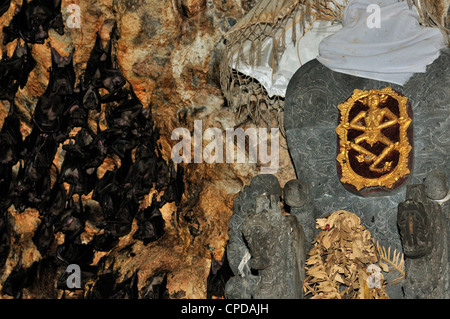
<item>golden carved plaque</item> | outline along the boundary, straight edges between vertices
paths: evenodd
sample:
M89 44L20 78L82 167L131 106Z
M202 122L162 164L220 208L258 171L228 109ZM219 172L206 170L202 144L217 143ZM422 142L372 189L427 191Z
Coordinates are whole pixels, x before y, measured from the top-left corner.
M348 189L358 192L372 188L390 190L397 187L406 179L410 172L412 156L410 139L413 139L410 127L412 120L409 114L408 98L395 91L390 86L380 90L368 90L364 91L356 89L351 97L338 106L340 113L340 119L336 131L338 138L338 153L337 158L338 174L341 181Z

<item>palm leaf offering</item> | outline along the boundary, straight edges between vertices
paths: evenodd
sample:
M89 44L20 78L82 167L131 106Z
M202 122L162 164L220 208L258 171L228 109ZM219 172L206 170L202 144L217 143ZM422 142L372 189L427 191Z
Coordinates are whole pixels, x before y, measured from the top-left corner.
M391 257L391 251L390 246L387 251L385 247L380 246L377 241L376 248L380 259L378 263L384 272L391 274L397 274L397 276L391 280L389 280L389 284L393 285L399 283L405 276L404 261L404 257L402 253L394 250Z
M362 225L359 217L348 211L339 210L324 218L317 219L316 227L321 230L314 240L314 247L310 250L306 265L306 277L303 285L305 296L314 299L382 299L389 298L385 290L387 283L381 271L389 267L384 263L380 265L381 260L390 264L390 260L381 258L370 232ZM397 260L394 265L399 266Z

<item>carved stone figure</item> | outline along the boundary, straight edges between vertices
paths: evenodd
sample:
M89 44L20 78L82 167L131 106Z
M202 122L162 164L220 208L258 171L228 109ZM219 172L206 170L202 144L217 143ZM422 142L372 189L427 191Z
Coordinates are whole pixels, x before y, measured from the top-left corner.
M303 291L302 284L305 277L304 264L306 259L305 240L303 229L294 216L283 214L280 206L281 188L275 176L271 175L258 175L252 181L249 187L245 187L235 200L234 207L234 213L230 220L230 240L227 250L227 255L230 266L235 275L227 282L225 292L227 298L234 299L253 298L257 299L282 298L291 299L303 297Z
M405 282L403 287L405 298L411 299L424 298L438 298L449 299L448 267L447 226L447 220L439 204L427 198L424 184L407 185L406 200L399 204L397 217L399 229L405 257Z
M285 204L290 208L290 214L296 217L298 222L302 225L305 236L305 245L307 253L313 246L313 240L316 234L316 226L315 228L316 221L314 217L314 203L308 187L304 181L296 179L292 179L286 183L283 190L284 200Z
M337 210L345 210L355 212L380 245L401 251L401 243L396 221L397 205L405 199L406 184L421 184L430 171L437 169L448 171L450 142L448 138L448 129L450 122L450 49L446 48L441 51L440 55L432 64L428 65L425 73L416 73L402 86L391 83L368 79L332 71L315 59L308 62L301 66L290 80L286 93L284 109L284 125L288 147L298 179L306 182L314 202L315 210L315 218L321 218ZM414 127L414 160L408 180L404 185L382 197L363 197L352 194L342 184L338 177L336 162L336 150L338 146L336 127L339 123L339 111L337 107L352 95L355 89L364 90L381 90L389 86L409 99L414 115L412 124ZM401 298L401 290L395 292L387 291L391 298Z
M313 199L315 208L314 218L321 218L337 210L345 210L354 212L380 245L402 252L402 246L396 220L398 204L405 200L406 184L420 184L434 170L448 171L450 142L448 138L448 129L450 122L450 48L441 49L440 55L433 63L427 66L425 73L416 73L403 86L332 71L315 59L308 62L301 66L290 80L286 93L284 108L284 125L288 147L298 179L306 183ZM414 114L413 122L409 125L414 127L414 161L407 181L401 186L382 197L363 197L352 194L342 185L337 172L336 150L339 144L335 130L339 122L339 106L356 90L380 90L389 87L407 97ZM389 298L403 298L402 288L400 284L386 287Z

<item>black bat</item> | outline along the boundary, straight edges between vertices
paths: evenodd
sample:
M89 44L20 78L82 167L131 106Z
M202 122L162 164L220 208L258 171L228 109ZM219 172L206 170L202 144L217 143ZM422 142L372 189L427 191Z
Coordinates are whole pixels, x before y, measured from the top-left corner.
M65 236L65 242L75 242L78 238L80 234L84 231L85 223L84 217L80 206L76 207L75 205L70 205L73 207L68 207L61 215L61 221L55 223L55 232L62 232Z
M69 198L74 194L86 195L92 191L98 179L97 176L97 167L89 168L85 168L86 160L85 153L83 153L83 147L78 143L73 144L67 144L62 147L66 152L61 168L61 175L60 182L65 182L70 184L71 188ZM85 131L80 131L77 136L81 135Z
M149 243L157 240L164 234L164 230L165 222L160 211L160 203L156 199L156 194L154 194L151 205L145 209L140 211L136 216L137 222L139 227L133 235L134 239L142 240L145 246Z
M11 186L13 185L12 180L12 167L9 165L0 165L0 210L4 209L6 210L10 206L12 202L12 198L10 195Z
M14 205L19 212L23 212L27 207L34 208L41 210L41 206L48 200L50 196L51 184L50 171L48 170L37 168L30 164L26 165L26 166L19 168L18 179L12 193L13 201Z
M57 247L56 252L56 257L65 264L75 264L79 265L81 269L88 271L92 273L93 267L89 265L93 262L94 255L94 251L92 243L84 244L77 243L70 241L65 240L65 242Z
M29 75L36 65L36 62L32 56L31 51L26 43L22 46L19 40L11 58L8 58L6 51L4 53L0 65L0 100L7 100L13 104L15 95L19 87L22 88L26 85Z
M54 138L50 135L39 133L39 129L33 128L31 134L27 136L24 141L24 147L21 156L20 167L14 185L12 185L11 196L15 206L19 211L23 211L27 207L33 207L40 210L42 205L50 198L51 183L50 170L58 146Z
M0 0L0 17L9 10L10 5L11 1L12 0Z
M137 128L139 125L138 121L141 114L143 108L142 104L133 91L130 91L129 94L131 98L129 99L123 99L121 104L116 107L109 108L106 113L106 117L107 123L109 128L116 129L133 128Z
M110 231L112 235L119 237L128 234L131 229L131 223L139 208L139 204L133 197L129 198L127 196L127 189L123 187L125 178L130 165L124 161L119 169L115 168L114 170L106 172L96 185L91 199L97 200L102 208L104 220L97 225L99 227Z
M163 203L168 202L174 202L177 206L180 204L182 196L184 192L185 185L184 184L184 168L179 164L177 167L176 173L174 165L172 161L170 161L169 166L169 181L168 185L163 194L162 199Z
M52 55L52 64L48 86L46 90L39 99L33 114L33 122L41 132L50 133L54 134L60 132L64 135L68 129L68 124L62 119L67 108L73 106L73 98L75 81L76 79L73 64L73 52L66 57L62 57L55 49L50 46Z
M116 279L113 273L111 272L107 272L107 273L99 275L93 287L87 292L86 297L88 299L107 299L113 294L115 285L116 283Z
M96 40L94 46L92 50L86 66L84 78L84 84L87 88L91 84L95 84L95 81L101 80L103 70L106 70L112 66L111 47L111 40L109 40L105 48L103 46L101 37L98 31L96 35Z
M31 285L36 276L38 263L34 262L30 268L24 269L22 266L21 258L19 258L19 261L7 278L3 284L2 291L3 293L11 296L17 299L21 299L22 295L22 290L27 287Z
M65 209L66 207L67 194L65 189L62 183L58 183L59 175L57 175L56 181L52 187L48 201L44 202L40 211L39 212L43 217L47 224L51 225L58 221L61 214Z
M80 93L75 93L66 97L66 107L63 113L64 122L63 129L69 130L75 127L84 127L84 128L88 127L88 121L89 109L86 109L82 104L80 100Z
M60 217L66 207L66 191L64 187L61 183L55 182L51 190L47 201L44 201L39 210L41 218L41 223L38 227L33 237L33 242L43 257L44 255L54 240L54 233L55 235L53 224L60 222ZM57 173L56 182L59 178L59 173L56 167Z
M81 82L80 86L80 90L81 104L85 109L92 110L96 110L97 112L101 112L101 108L102 98L97 88L96 88L92 85L90 85L86 87Z
M112 49L111 40L115 33L116 28L114 27L111 33L110 39L105 48L103 48L100 35L97 33L95 45L92 50L86 66L84 81L84 86L87 87L92 84L96 88L104 88L114 95L109 97L119 94L120 90L127 82L116 65L114 65L112 58Z
M44 256L48 249L54 241L54 234L53 225L52 225L48 223L43 219L42 219L40 224L34 234L32 240L39 252L40 252L41 256Z
M0 165L6 165L13 166L17 163L20 158L20 154L22 149L23 138L20 129L20 120L16 114L13 112L5 118L2 128L0 132Z
M3 268L9 255L10 249L10 234L8 228L8 221L6 215L6 210L0 210L0 270Z
M29 4L27 0L23 0L22 6L16 10L15 14L9 25L3 28L4 34L4 43L5 45L17 38L21 37L25 42L33 44L43 44L48 37L48 32L51 27L53 29L61 35L64 35L64 25L61 12L61 0L33 0Z
M105 225L103 228L110 231L112 235L119 237L127 235L131 231L133 219L137 212L139 208L139 204L131 200L129 200L124 202L120 203L119 208L113 212L115 214L108 219L105 219Z
M120 283L116 284L113 290L113 294L108 298L112 299L138 299L139 295L139 292L137 284L138 284L138 274L137 276L138 271L135 271L129 278L128 273L125 277L124 280Z
M233 273L230 267L226 255L227 257L226 251L223 255L222 260L217 260L211 255L211 267L210 272L207 278L207 299L212 299L212 297L221 298L219 297L225 298L225 285L228 280L233 277Z
M108 251L112 249L119 241L119 237L115 236L108 231L103 232L105 233L99 235L95 235L92 241L93 244L96 251Z
M169 293L167 289L167 272L163 272L157 274L148 280L149 284L140 291L143 291L142 295L142 299L169 299Z
M64 95L72 94L74 90L75 80L76 82L76 77L73 65L73 58L74 50L69 55L65 57L60 55L51 45L49 45L51 50L52 64L49 82L48 89L53 93Z

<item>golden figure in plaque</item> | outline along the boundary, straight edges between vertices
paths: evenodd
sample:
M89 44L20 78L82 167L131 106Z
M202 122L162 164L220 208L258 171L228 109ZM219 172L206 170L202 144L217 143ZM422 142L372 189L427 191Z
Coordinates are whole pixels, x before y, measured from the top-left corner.
M408 114L407 105L408 99L395 91L390 87L380 90L361 91L357 89L347 101L339 105L340 115L340 122L336 129L339 139L339 151L337 159L341 169L341 174L340 178L342 183L354 186L358 191L363 188L379 186L391 189L397 181L410 173L408 166L409 154L412 148L409 142L407 131L412 121Z

